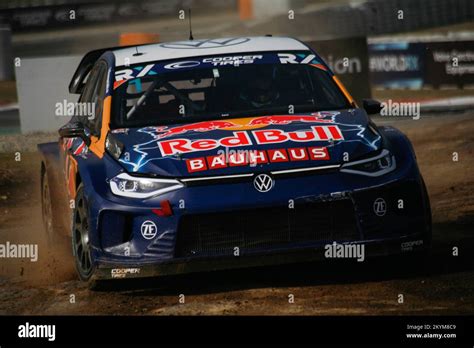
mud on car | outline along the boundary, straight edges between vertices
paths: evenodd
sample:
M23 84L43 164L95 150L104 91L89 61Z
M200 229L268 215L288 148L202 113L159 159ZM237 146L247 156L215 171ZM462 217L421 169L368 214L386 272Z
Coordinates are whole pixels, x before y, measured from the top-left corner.
M71 239L74 258L79 277L94 286L101 280L139 277L324 259L324 247L329 244L364 245L367 255L383 255L410 251L428 246L431 238L431 213L425 186L410 141L393 127L377 127L367 115L380 112L380 103L366 99L360 108L325 62L309 47L296 39L275 37L253 37L188 41L96 50L85 55L71 80L69 92L80 95L79 102L93 105L94 117L75 116L59 130L59 142L38 145L42 156L42 198L45 226L50 235L62 234Z

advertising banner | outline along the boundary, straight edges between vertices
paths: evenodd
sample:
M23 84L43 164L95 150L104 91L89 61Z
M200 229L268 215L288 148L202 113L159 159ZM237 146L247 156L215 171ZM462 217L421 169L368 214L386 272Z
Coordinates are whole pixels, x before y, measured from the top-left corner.
M474 41L457 41L453 42L434 42L426 44L426 66L425 83L437 88L441 85L454 85L460 88L470 84L474 84Z
M474 84L474 41L441 41L437 42L405 42L369 44L369 59L370 79L372 86L392 89L403 88L418 89L425 86L434 88L438 88L443 85L460 88Z
M422 43L396 42L398 43L382 43L369 45L369 59L370 79L373 86L382 86L385 88L421 88L423 84L425 53L425 45Z

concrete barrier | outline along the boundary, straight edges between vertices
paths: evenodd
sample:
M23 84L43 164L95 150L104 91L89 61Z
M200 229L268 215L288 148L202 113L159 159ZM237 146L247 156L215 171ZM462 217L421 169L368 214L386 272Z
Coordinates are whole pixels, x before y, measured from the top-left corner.
M41 131L54 131L69 121L69 117L60 116L56 115L57 103L72 102L76 102L79 96L69 94L68 87L70 80L80 61L81 56L64 56L62 57L56 57L34 58L22 59L20 66L16 68L17 86L20 115L20 122L21 132L25 133Z

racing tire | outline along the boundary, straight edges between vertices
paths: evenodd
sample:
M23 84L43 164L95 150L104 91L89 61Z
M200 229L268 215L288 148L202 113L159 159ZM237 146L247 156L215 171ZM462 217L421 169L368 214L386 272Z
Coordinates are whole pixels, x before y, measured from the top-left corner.
M425 204L424 208L425 220L425 229L423 235L423 248L416 251L410 254L406 260L411 267L415 264L415 270L421 274L425 274L430 271L432 263L432 250L431 246L432 236L432 222L431 209L429 201L429 197L425 183L421 176L421 185L422 193Z
M425 203L426 228L425 233L424 242L426 247L429 248L431 247L432 237L432 216L431 209L428 192L423 178L421 176L421 179L422 191Z
M92 256L92 252L90 242L89 228L90 222L88 205L82 182L78 188L76 194L75 203L73 211L72 232L72 245L75 267L81 281L87 282L89 289L94 290L98 290L101 286L101 282L94 278L96 267Z
M59 240L59 235L58 237L59 229L58 224L55 217L53 213L52 191L51 184L47 171L44 165L42 165L41 172L41 200L42 218L45 236L47 243L51 246L56 245Z

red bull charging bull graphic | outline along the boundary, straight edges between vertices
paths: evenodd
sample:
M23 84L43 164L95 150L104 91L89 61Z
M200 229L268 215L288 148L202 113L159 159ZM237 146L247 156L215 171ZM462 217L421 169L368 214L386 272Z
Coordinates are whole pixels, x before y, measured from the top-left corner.
M186 158L186 167L189 173L200 171L226 168L232 166L239 166L290 161L326 161L331 159L331 151L326 149L326 145L334 146L342 141L361 142L373 147L381 140L378 136L367 137L366 128L359 125L349 123L346 116L343 122L337 119L340 113L334 111L313 113L306 115L275 115L196 122L190 124L142 128L138 132L146 134L151 137L149 141L135 145L130 154L130 161L124 158L120 161L137 171L151 161L172 157ZM298 148L305 143L319 146L310 146L303 148L306 155L300 158L282 148L272 146L272 145L292 143ZM217 151L238 151L253 154L246 155L244 160L234 156L225 156L226 167L220 162L220 155ZM215 154L202 157L192 155L211 151ZM205 160L210 156L215 156L219 159ZM254 153L258 153L259 162L254 157ZM117 130L116 134L123 133L123 129ZM261 147L265 147L264 152L259 152ZM348 134L349 138L345 137L344 133Z

